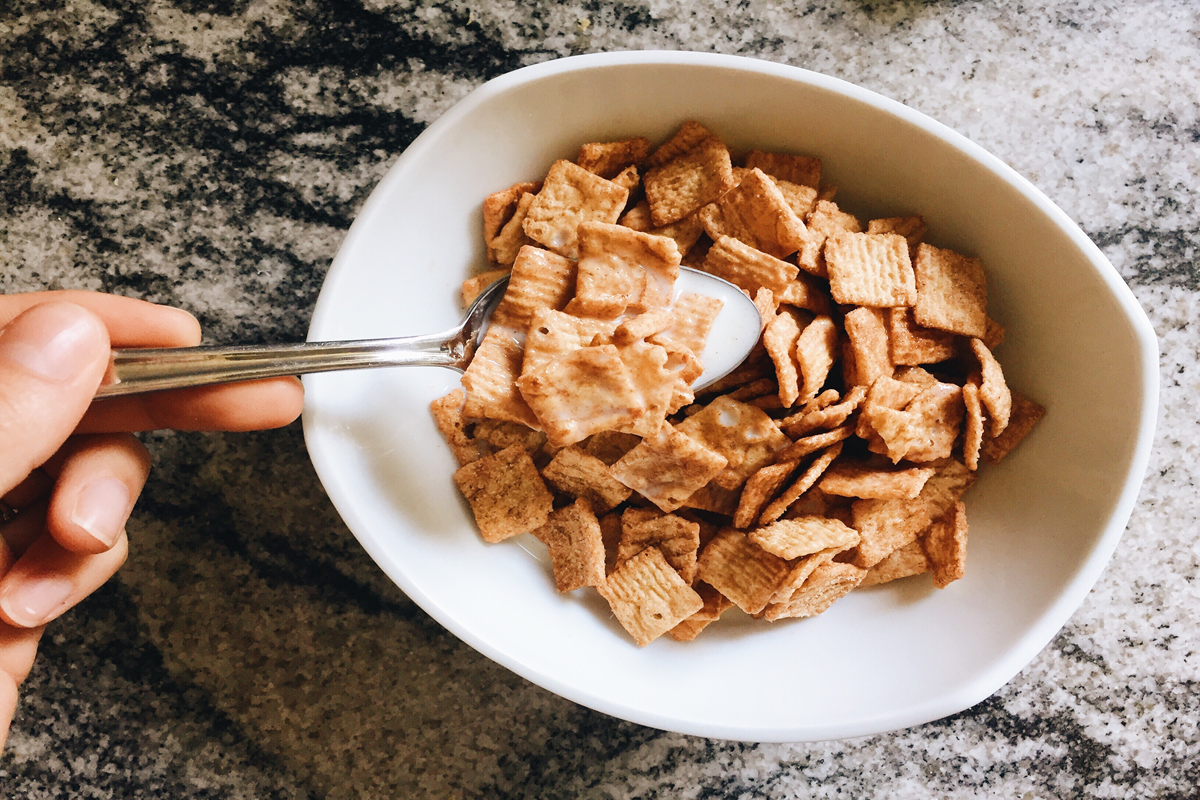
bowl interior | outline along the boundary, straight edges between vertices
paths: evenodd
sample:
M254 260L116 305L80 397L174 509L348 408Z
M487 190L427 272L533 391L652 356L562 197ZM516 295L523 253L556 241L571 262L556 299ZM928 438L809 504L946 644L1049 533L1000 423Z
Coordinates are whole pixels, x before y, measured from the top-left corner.
M816 619L764 624L738 616L720 621L690 645L661 640L641 650L633 646L594 591L558 596L541 546L529 536L494 547L483 544L451 479L457 464L433 427L427 404L459 383L453 371L413 368L308 376L304 425L310 453L331 498L365 548L399 586L458 637L527 678L575 701L640 723L700 735L761 740L810 740L879 732L935 719L981 701L1023 667L1066 620L1096 579L1124 527L1145 465L1156 397L1154 342L1148 323L1111 267L1065 216L996 159L915 112L839 81L763 62L689 54L621 54L565 60L510 74L479 89L427 130L398 161L366 204L321 289L310 340L419 334L447 328L459 320L458 284L485 260L480 234L482 198L516 181L540 179L555 158L572 158L583 142L641 134L659 142L686 118L700 119L738 151L752 147L818 155L843 207L865 218L921 213L929 223L929 242L980 257L988 270L991 312L1009 331L998 355L1012 386L1050 409L1037 431L1006 462L986 470L967 498L971 528L967 576L941 592L925 577L854 593Z

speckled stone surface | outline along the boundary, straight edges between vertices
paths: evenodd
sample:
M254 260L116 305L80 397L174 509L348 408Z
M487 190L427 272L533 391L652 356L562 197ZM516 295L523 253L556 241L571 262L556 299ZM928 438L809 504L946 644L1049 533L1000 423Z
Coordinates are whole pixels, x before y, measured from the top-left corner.
M507 672L450 636L396 589L371 562L331 508L308 462L299 427L252 435L157 434L147 437L158 464L130 525L131 557L121 575L47 633L0 765L0 796L18 798L330 798L473 797L597 798L836 797L1195 797L1200 780L1200 464L1200 202L1200 6L1183 0L1132 2L739 2L440 0L8 0L0 5L0 292L62 287L101 289L181 305L200 317L212 342L300 340L328 264L357 209L394 159L423 127L480 82L522 65L577 53L642 48L717 51L789 63L850 80L930 114L997 154L1059 204L1099 244L1145 306L1161 339L1162 405L1149 475L1116 556L1085 603L1035 661L990 699L951 718L898 733L834 743L759 746L673 735L618 721L567 702Z

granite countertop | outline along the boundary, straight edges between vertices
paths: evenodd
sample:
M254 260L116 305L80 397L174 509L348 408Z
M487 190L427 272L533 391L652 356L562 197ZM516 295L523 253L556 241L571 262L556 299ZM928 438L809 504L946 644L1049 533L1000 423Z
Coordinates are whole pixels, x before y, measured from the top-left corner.
M387 580L340 521L314 476L298 427L258 434L157 433L147 437L157 465L129 528L132 556L117 578L48 630L0 764L0 796L17 798L770 797L1195 797L1200 781L1200 493L1200 274L1196 262L1200 173L1200 6L1180 0L1133 2L736 2L440 0L11 0L0 5L0 292L86 287L178 304L198 315L212 342L302 340L322 277L356 211L395 158L421 129L480 82L522 65L583 52L668 48L741 54L795 65L851 80L947 123L1005 160L1059 204L1107 254L1148 312L1161 341L1162 406L1149 473L1125 536L1093 592L1049 646L994 697L948 719L892 734L819 744L753 745L669 734L616 720L554 696L499 667L445 632Z

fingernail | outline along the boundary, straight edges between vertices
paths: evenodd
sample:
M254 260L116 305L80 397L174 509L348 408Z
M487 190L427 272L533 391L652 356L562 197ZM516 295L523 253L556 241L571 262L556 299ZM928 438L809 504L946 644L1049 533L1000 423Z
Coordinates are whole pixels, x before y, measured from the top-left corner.
M84 371L97 358L97 349L94 345L98 335L96 321L82 309L68 303L51 303L32 308L8 325L0 334L0 358L15 362L44 377L53 380L67 381Z
M85 486L79 493L72 515L71 520L101 542L107 547L112 547L118 538L130 511L130 493L124 482L112 477L96 479Z
M19 584L0 598L0 606L13 622L28 627L32 627L42 624L49 617L65 605L73 592L73 584L67 579L60 577L43 577L29 579Z

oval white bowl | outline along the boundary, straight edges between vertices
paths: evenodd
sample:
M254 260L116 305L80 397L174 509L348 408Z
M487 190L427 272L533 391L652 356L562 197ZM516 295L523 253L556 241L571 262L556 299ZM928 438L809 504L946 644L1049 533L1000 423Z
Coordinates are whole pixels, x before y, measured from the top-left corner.
M662 639L641 650L633 645L593 590L558 596L540 545L529 536L494 546L483 544L451 479L457 465L432 424L427 404L458 384L458 374L426 367L306 376L305 436L316 470L339 512L377 564L422 608L470 646L540 686L589 707L645 725L702 736L762 741L820 740L877 733L930 721L970 707L1010 680L1059 630L1096 581L1127 523L1148 458L1157 406L1157 344L1149 322L1112 266L1069 218L1026 180L964 137L905 106L845 82L791 67L735 57L671 52L637 52L575 57L522 69L481 86L434 123L405 151L369 198L331 266L314 312L310 340L365 338L441 331L459 319L458 286L483 261L480 206L485 195L518 181L539 179L555 158L573 158L581 143L643 134L659 142L686 118L701 120L737 150L751 147L818 155L842 205L864 218L921 213L929 223L930 242L980 257L988 270L991 313L1009 330L998 353L1012 386L1050 408L1047 417L1010 459L987 469L967 498L971 529L966 578L938 592L925 577L853 593L818 618L767 624L738 615L720 621L689 645Z

